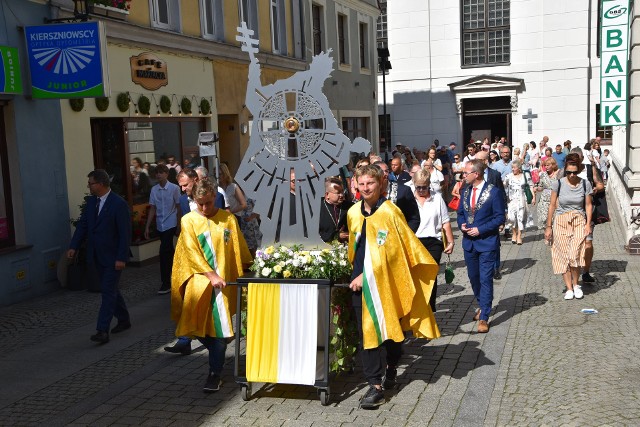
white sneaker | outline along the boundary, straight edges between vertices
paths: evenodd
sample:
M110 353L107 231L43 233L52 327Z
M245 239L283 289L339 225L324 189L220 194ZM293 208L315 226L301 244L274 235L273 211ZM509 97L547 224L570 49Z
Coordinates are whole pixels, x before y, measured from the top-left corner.
M565 300L570 300L574 298L574 291L572 290L567 290L564 297Z
M583 297L583 292L580 285L574 285L573 289L574 297L577 299L582 299Z

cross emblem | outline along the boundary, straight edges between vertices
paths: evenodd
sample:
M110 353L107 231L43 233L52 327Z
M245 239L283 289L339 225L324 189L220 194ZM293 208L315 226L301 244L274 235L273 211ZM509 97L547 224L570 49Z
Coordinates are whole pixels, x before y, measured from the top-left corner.
M528 134L532 134L532 129L533 119L539 118L537 114L532 114L532 110L530 107L527 114L522 116L522 118L527 120L528 122Z
M236 36L236 40L241 42L242 45L241 49L248 53L252 56L259 52L257 47L259 41L251 37L254 33L254 31L246 26L246 22L242 22L240 27L237 29L240 31L241 35Z

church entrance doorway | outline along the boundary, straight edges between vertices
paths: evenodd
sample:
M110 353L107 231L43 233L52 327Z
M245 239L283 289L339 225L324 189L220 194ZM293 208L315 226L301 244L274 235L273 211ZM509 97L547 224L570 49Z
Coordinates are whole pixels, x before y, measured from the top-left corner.
M498 96L496 97L468 98L462 99L463 115L463 142L465 146L471 141L483 140L486 136L491 144L496 137L506 137L507 141L512 145L512 108L509 96Z

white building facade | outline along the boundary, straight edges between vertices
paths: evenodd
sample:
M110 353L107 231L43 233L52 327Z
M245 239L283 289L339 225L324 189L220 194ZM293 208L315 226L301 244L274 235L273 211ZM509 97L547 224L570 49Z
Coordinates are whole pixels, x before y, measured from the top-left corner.
M603 129L599 125L600 83L599 32L600 0L475 0L425 1L393 0L386 3L387 40L392 68L386 76L387 113L390 121L390 146L400 144L425 149L437 138L441 144L457 143L459 148L472 140L505 136L515 147L549 136L551 147L570 139L574 146L582 146L595 136L601 136L605 145L611 144L615 166L611 172L611 185L622 209L611 207L611 211L621 211L631 239L638 231L631 217L638 214L631 205L640 201L640 98L633 98L640 88L640 69L640 47L632 47L640 40L640 20L632 2L630 17L631 30L629 55L632 62L629 80L630 96L630 126ZM379 99L379 114L382 114L383 85L381 75L378 79Z

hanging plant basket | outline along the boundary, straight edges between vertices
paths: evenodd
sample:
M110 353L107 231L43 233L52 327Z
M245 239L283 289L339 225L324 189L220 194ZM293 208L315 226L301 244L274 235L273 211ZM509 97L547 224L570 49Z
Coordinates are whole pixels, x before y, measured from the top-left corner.
M84 99L82 98L77 98L73 99L69 99L69 103L72 110L76 112L79 112L83 110L84 106Z
M117 107L120 112L127 112L129 109L129 95L126 93L120 93L117 97Z
M207 99L203 98L202 97L200 104L200 111L202 115L206 115L210 114L211 110L211 106L210 102Z
M109 106L110 102L109 98L107 97L102 97L100 98L95 98L95 104L97 109L101 112L103 112L107 110Z
M183 97L180 104L181 110L183 114L191 114L192 112L192 104L190 99L186 97Z
M172 104L171 100L168 96L164 95L162 95L159 102L160 110L165 114L171 111Z
M150 108L151 104L149 98L144 95L140 95L138 99L138 110L141 114L148 115L149 115L150 111Z

